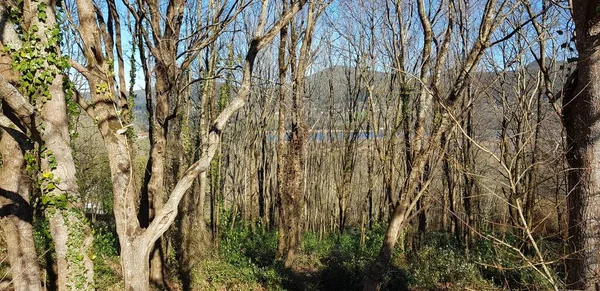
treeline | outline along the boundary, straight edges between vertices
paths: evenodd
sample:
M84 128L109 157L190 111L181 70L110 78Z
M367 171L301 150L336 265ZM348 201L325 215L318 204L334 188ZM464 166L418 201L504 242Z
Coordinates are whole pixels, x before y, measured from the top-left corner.
M542 0L433 1L231 0L186 1L74 0L13 0L0 4L0 95L2 102L0 149L0 200L5 260L3 287L18 290L148 290L152 287L171 290L240 289L368 290L494 288L575 289L592 290L597 283L596 196L595 40L596 5L581 1L566 3Z

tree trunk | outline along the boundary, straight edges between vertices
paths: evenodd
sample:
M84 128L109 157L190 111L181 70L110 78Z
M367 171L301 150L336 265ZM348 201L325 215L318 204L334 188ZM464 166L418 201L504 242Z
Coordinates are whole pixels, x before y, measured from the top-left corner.
M261 124L263 129L261 129L259 134L260 140L260 154L257 158L259 163L257 173L257 180L259 212L259 220L261 227L268 225L267 207L266 203L267 181L268 162L267 157L267 140L266 133L264 129L266 126L266 121Z
M142 240L136 240L130 239L125 243L121 242L121 263L123 267L123 277L125 284L125 291L135 291L150 290L149 279L150 262L148 259L150 255L150 250L149 249Z
M600 32L597 28L600 23L600 16L597 12L597 3L593 1L575 0L573 4L573 17L576 28L576 44L579 55L576 71L573 79L569 78L563 99L563 121L565 126L568 146L567 159L570 169L568 176L568 198L570 249L571 256L568 261L568 270L567 285L569 289L596 290L600 289L600 259L597 252L600 247L600 238L597 233L600 226L600 169L598 168L600 147L600 123L598 119L600 112L600 107L590 104L598 104L600 100L600 61L597 54L600 47L598 43Z
M288 29L285 25L280 31L279 37L278 56L278 64L279 96L278 106L279 111L278 116L277 160L277 171L276 175L277 183L276 203L278 211L278 250L277 254L279 258L284 258L287 247L286 234L287 233L283 198L285 190L285 182L286 130L286 110L287 106L286 101L286 89L285 85L288 68L286 57L286 52L288 33ZM282 0L283 4L283 11L286 10L287 0Z
M81 202L78 189L75 166L71 150L67 110L67 103L63 86L64 77L60 69L55 66L50 67L58 72L49 88L51 99L47 100L42 109L41 114L44 126L42 137L43 142L47 149L47 156L42 160L41 169L44 174L53 173L53 181L48 183L42 191L42 195L49 195L58 202L65 198L68 204L64 209L56 204L46 210L46 215L49 219L51 232L55 246L58 269L58 290L94 290L94 275L93 262L91 258L93 238L91 230L81 210ZM39 1L47 4L47 22L37 22L40 38L45 39L45 31L53 28L56 24L54 13L54 1ZM49 188L50 183L55 184L55 189Z
M167 65L158 65L155 69L156 73L156 91L161 93L157 94L155 116L153 122L153 140L151 140L150 155L151 164L150 165L151 174L148 181L143 182L147 185L148 207L149 205L147 221L141 220L142 227L146 226L154 219L155 213L161 209L166 198L166 176L173 173L169 173L169 168L167 168L167 146L169 127L169 121L167 117L169 113L170 104L169 95L173 89L172 84L168 83L169 77L175 74L167 70ZM162 240L158 240L150 254L151 255L150 262L150 278L151 282L160 286L164 286L163 266L164 264L161 250L163 246Z
M363 291L373 291L380 290L384 274L388 269L393 252L398 241L399 234L404 224L406 215L406 211L408 208L408 204L402 202L407 201L406 199L394 206L394 211L391 216L387 230L384 237L383 245L373 265L369 269L363 281Z
M292 70L291 138L288 145L287 158L287 162L285 168L285 182L286 190L282 200L285 213L285 232L286 245L284 265L289 268L295 260L295 253L298 247L303 228L302 213L304 200L305 168L305 159L306 143L308 132L305 117L304 103L305 91L305 76L310 56L312 37L316 15L314 2L310 2L306 18L306 26L299 55L297 57L293 47L296 45L299 35L295 32L293 23L289 26L291 27L290 40L290 63Z
M7 128L0 131L0 154L2 158L2 166L0 170L0 220L7 246L9 262L10 262L13 286L15 291L34 291L41 290L41 284L40 269L37 262L37 256L34 244L32 226L33 210L29 203L30 197L30 179L25 172L25 163L22 150L26 148L26 144L19 145L15 138L24 143L27 138L20 132L11 128Z
M55 13L57 4L53 1L43 0L37 1L23 2L23 17L20 23L16 23L24 33L33 33L37 39L36 45L44 48L29 57L43 62L44 71L38 70L34 74L36 79L31 85L38 85L29 89L21 88L25 96L18 96L24 101L32 100L35 104L26 104L37 108L40 118L36 124L28 124L29 132L35 132L31 138L38 142L39 168L41 172L37 178L42 192L42 202L45 207L45 213L50 223L50 230L55 247L58 270L57 286L59 290L91 290L94 284L93 263L90 257L93 238L90 229L83 216L75 172L74 160L71 152L64 84L63 67L56 61L52 62L51 56L55 58L61 55L57 40L50 32L58 26ZM11 36L7 39L3 28L2 41L11 41ZM24 38L24 41L31 42L31 38ZM47 73L49 77L42 76L41 73ZM32 111L27 118L34 117ZM38 130L41 134L41 140L37 134ZM44 17L40 16L42 7ZM24 85L31 81L24 80ZM56 55L50 55L50 51ZM31 43L23 45L34 45Z

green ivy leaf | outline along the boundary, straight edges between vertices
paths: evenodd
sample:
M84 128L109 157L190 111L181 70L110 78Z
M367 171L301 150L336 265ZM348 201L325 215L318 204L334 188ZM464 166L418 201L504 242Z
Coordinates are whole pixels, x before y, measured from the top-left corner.
M54 183L53 182L49 182L46 187L46 190L51 191L53 191L56 187Z
M45 179L52 180L54 178L54 174L51 172L46 172L42 174L42 178Z

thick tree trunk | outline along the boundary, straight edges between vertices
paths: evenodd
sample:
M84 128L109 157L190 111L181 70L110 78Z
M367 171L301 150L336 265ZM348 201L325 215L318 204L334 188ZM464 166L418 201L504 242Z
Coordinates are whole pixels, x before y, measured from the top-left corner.
M93 238L90 227L87 223L81 210L81 202L78 189L75 165L71 151L70 138L68 127L67 104L63 87L64 76L58 67L52 68L58 72L49 88L52 98L45 103L41 112L42 121L44 125L42 139L47 150L47 156L42 162L41 168L44 173L52 172L55 189L48 188L44 194L53 197L52 199L66 199L67 205L64 210L57 205L48 208L46 214L50 223L50 229L55 246L58 269L58 290L94 290L94 275L93 262L91 258ZM47 3L47 21L35 23L39 28L39 35L42 40L46 39L45 31L52 29L56 24L54 9L55 1L39 1Z
M32 222L33 210L29 203L30 197L30 179L24 171L25 167L22 150L26 144L20 146L15 139L25 142L25 136L17 130L8 128L0 131L0 154L2 158L2 166L0 170L0 222L6 241L9 261L11 266L12 282L15 291L34 291L41 290L41 279L33 237Z
M292 121L292 137L289 145L288 154L286 169L286 189L283 200L283 206L285 210L285 226L286 231L285 235L286 244L284 265L289 268L295 260L295 253L299 243L300 233L302 228L301 219L302 204L304 200L303 189L302 185L303 181L304 151L306 135L306 131L303 119L300 115L302 106L297 103L299 101L296 96L293 103L295 103Z
M148 259L150 255L150 250L142 240L136 240L131 238L125 243L121 241L121 263L123 267L123 277L125 284L125 291L139 291L150 290L149 277L150 263Z
M151 163L150 167L151 173L147 182L148 210L148 214L147 221L141 220L142 227L146 226L154 219L155 213L161 209L166 199L166 175L176 175L176 173L169 173L169 168L166 167L167 163L167 146L169 127L169 120L166 118L169 113L169 93L173 89L168 82L169 74L165 65L156 67L156 89L158 93L156 99L156 104L155 117L153 121L153 139L151 142L150 155ZM159 286L164 286L162 247L163 249L163 244L161 239L159 239L151 252L150 265L150 278L151 282Z
M63 86L64 75L61 68L55 63L49 61L43 64L46 71L53 77L52 82L39 84L39 92L26 92L27 96L19 96L27 103L27 97L34 99L35 104L27 104L42 109L39 113L40 119L37 124L33 124L32 119L33 113L21 120L23 124L27 124L30 132L37 132L32 138L40 142L37 131L41 131L41 142L38 153L41 157L40 170L40 178L42 194L46 202L46 215L50 223L50 230L55 247L58 270L57 286L59 290L88 290L93 289L94 280L93 269L93 263L90 257L93 237L81 211L81 203L78 190L73 157L71 152L65 94ZM60 50L49 32L57 26L55 11L56 5L55 1L41 0L22 3L23 19L19 25L22 30L33 33L38 39L38 44L46 48L33 57L42 59L50 57L46 54L50 50L60 56ZM45 18L39 17L40 13L29 13L45 6ZM3 28L2 41L9 41L16 35L6 35ZM41 95L46 89L47 96ZM29 244L24 240L24 248Z
M600 145L600 122L597 118L600 114L600 109L597 105L600 101L600 61L598 57L600 32L597 28L600 23L600 16L597 12L597 2L580 0L573 2L573 17L575 22L577 38L576 42L579 55L575 78L569 78L563 99L563 119L566 131L568 147L567 158L570 168L568 179L569 190L567 202L569 214L570 257L568 261L568 272L567 285L569 289L596 290L600 289L600 237L598 231L600 227Z
M55 79L50 89L53 98L44 105L42 112L42 117L45 127L42 138L48 150L54 158L56 163L55 167L50 166L49 161L42 161L42 170L52 172L56 182L56 190L44 195L52 195L58 199L64 196L67 201L76 201L73 205L69 205L67 210L56 207L46 211L50 224L50 229L55 245L58 269L58 284L59 290L93 290L93 262L90 257L93 239L91 231L80 209L78 188L75 175L75 167L70 146L70 139L68 131L68 118L66 114L66 102L63 90L63 77L59 75Z
M0 154L2 158L2 165L0 169L0 224L5 237L11 271L13 287L15 291L34 291L41 290L40 268L37 262L37 256L34 244L32 224L33 216L33 210L30 204L30 193L31 181L25 170L24 151L32 147L27 141L27 137L15 124L3 115L14 107L4 94L0 94L0 98L3 102L3 112L0 116L2 123L2 129L0 129ZM0 53L0 78L2 82L0 90L3 93L18 92L9 82L19 78L19 74L11 69L11 57L7 54ZM0 4L0 23L5 23L4 27L0 29L0 50L8 44L15 45L20 43L13 25L9 20L7 11L9 7ZM22 114L11 112L15 116L27 118L31 126L30 114L33 109L23 96L19 96L24 108L31 107Z
M42 290L40 273L40 269L37 260L37 256L33 240L33 231L30 221L25 221L15 215L11 215L1 219L2 229L6 238L7 247L9 260L11 268L12 282L15 291L29 291ZM4 211L6 206L2 206Z

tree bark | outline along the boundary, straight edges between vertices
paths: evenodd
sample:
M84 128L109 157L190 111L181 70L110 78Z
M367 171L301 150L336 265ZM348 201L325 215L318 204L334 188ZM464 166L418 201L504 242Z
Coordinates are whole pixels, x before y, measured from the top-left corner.
M30 179L25 171L25 161L23 157L23 150L27 149L26 136L15 128L3 128L0 132L0 154L2 158L2 166L0 170L0 222L6 240L9 260L11 266L12 282L15 291L34 291L41 290L41 283L40 270L37 260L37 256L34 244L32 224L33 216L33 210L30 204Z
M151 250L148 243L144 240L132 237L125 240L120 240L121 244L121 251L120 255L124 282L126 291L150 290L150 263L149 259Z
M55 246L58 274L58 290L94 290L94 273L93 262L91 258L93 238L91 230L84 217L77 182L75 166L71 150L67 110L67 102L63 85L64 78L62 69L53 64L49 63L46 68L57 73L48 89L51 97L43 103L39 96L36 101L43 104L40 116L43 126L41 138L43 142L41 168L42 176L51 174L53 178L51 182L42 183L42 187L46 187L46 183L52 183L56 187L42 189L42 194L57 200L65 199L67 204L64 208L56 204L47 206L45 213L50 223L50 230ZM24 19L24 23L38 28L36 33L42 42L49 43L46 32L51 30L57 25L55 16L56 2L47 0L29 2L30 6L22 9L46 6L46 18L44 22L37 14L29 15L30 19ZM60 56L60 50L57 44L52 47Z
M592 1L577 0L573 2L573 17L576 28L576 45L579 55L574 78L569 78L563 98L563 121L565 126L568 146L567 159L570 169L568 176L568 204L570 247L571 256L568 260L567 286L571 289L594 290L600 289L600 258L598 254L600 247L600 239L598 231L600 227L600 168L598 168L600 148L600 123L597 118L600 113L600 107L590 105L600 103L600 60L598 56L600 35L600 16L597 12L597 3Z
M307 14L306 27L299 55L297 56L293 47L297 44L298 36L294 30L294 24L290 25L292 29L289 52L290 52L290 63L292 72L291 138L288 145L285 169L285 193L282 199L285 220L284 218L285 237L286 243L284 263L285 267L291 267L295 259L295 253L299 245L304 227L302 219L302 212L304 200L305 166L305 160L306 142L308 131L305 119L304 103L305 91L305 75L309 60L312 40L312 34L314 30L314 23L316 19L315 2L310 2L309 8Z
M53 98L45 104L41 114L45 127L42 138L47 148L55 158L57 166L53 169L49 161L42 162L42 171L52 173L57 182L55 191L44 195L64 196L68 201L74 201L64 209L55 208L47 211L45 216L49 217L50 229L55 245L58 269L58 290L94 290L94 277L93 262L91 258L93 238L90 227L87 223L81 210L81 205L75 173L75 166L71 151L66 104L63 88L63 75L57 75L50 89Z
M278 102L279 106L278 119L277 160L277 171L276 175L277 183L276 204L278 211L278 258L284 258L287 247L286 236L287 231L286 226L286 215L284 209L284 205L283 198L285 190L285 174L286 140L286 110L287 106L286 101L286 79L288 68L288 63L286 60L286 52L288 33L287 25L280 30L279 36L278 57L278 79L280 83L278 88L279 98ZM282 0L284 12L287 5L287 0Z

